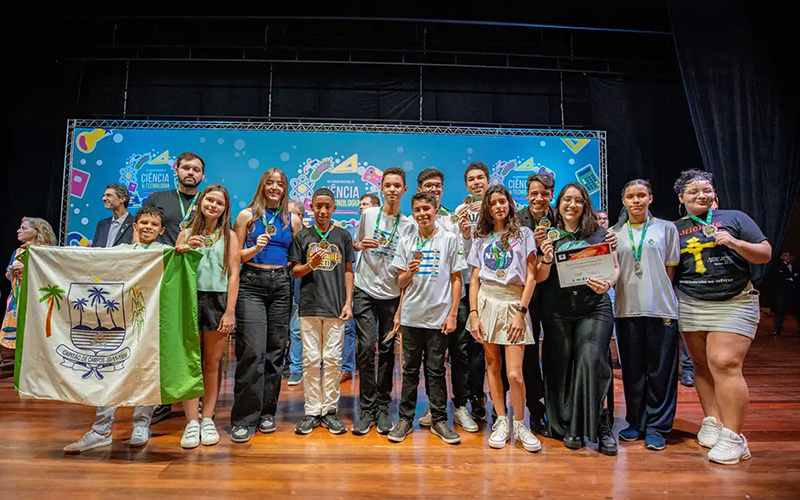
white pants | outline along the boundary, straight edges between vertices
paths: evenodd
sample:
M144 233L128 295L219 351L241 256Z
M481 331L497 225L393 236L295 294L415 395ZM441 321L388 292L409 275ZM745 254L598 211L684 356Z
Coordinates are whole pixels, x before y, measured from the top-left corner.
M300 317L300 327L303 349L302 358L304 396L305 402L304 409L306 415L321 416L337 410L340 394L341 365L345 323L337 318L311 317Z
M111 428L114 422L114 417L117 407L97 407L96 412L96 419L92 429L99 434L105 436L111 432ZM155 406L136 406L133 410L133 427L140 427L149 428Z

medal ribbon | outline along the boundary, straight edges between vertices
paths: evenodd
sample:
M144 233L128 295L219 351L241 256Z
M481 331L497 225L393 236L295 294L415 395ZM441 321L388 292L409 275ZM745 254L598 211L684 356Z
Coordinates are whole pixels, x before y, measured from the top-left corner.
M188 209L184 206L183 202L183 198L180 192L177 188L176 192L178 195L178 199L182 217L182 222L186 222L191 214L199 195L197 192L194 197L190 203Z
M435 235L438 229L434 229L434 232L426 239L420 244L420 238L419 232L416 241L416 250L418 251L422 251L422 250L425 246Z
M323 236L323 233L317 228L316 224L313 226L316 232L319 236L321 239L321 241L326 241L334 226L331 222L329 229Z
M643 244L648 227L650 219L646 218L642 230L642 232L638 247L636 246L630 221L627 222L626 225L633 254L636 263L640 263L643 248Z
M267 225L272 225L276 218L280 212L279 208L269 221L270 222L267 222L266 217L266 209L262 214L261 218L266 230Z
M497 264L498 269L504 268L506 258L507 254L507 250L509 247L508 241L505 246L500 250L495 244L495 234L493 231L491 234L491 240L492 252L494 257ZM502 252L502 261L500 256L500 252Z
M706 219L705 221L689 213L689 217L693 220L703 225L703 226L707 226L711 224L713 212L713 210L709 210L707 214Z
M151 247L152 242L142 246L145 249L149 249L150 245ZM138 249L140 243L136 243L135 245L134 243L133 249Z
M388 239L388 243L390 243L394 237L398 228L399 224L400 217L402 216L402 212L398 210L398 214L395 222L394 227ZM373 233L373 237L379 234L379 227L383 210L383 206L379 207L379 211Z

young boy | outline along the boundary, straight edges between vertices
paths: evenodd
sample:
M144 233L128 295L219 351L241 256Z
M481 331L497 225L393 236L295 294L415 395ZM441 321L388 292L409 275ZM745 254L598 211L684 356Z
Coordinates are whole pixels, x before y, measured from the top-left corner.
M479 428L465 407L470 395L468 387L469 368L468 359L468 346L472 336L465 329L468 310L466 302L462 301L459 306L456 327L455 331L449 334L446 339L451 368L451 381L453 393L454 413L454 424L459 424L466 432L477 432ZM436 199L437 207L436 226L443 231L451 233L457 237L459 244L459 251L463 257L463 243L458 225L459 221L456 213L442 206L441 201L443 194L444 174L436 168L429 168L420 172L417 178L418 193L429 193ZM429 406L419 421L420 426L432 426L432 417ZM462 285L460 292L460 297L466 297L465 289Z
M392 266L397 269L399 286L404 289L400 313L400 323L403 329L403 353L404 359L401 397L398 422L389 433L388 439L393 442L401 442L412 432L419 381L419 371L424 357L425 378L432 419L431 432L449 444L458 444L462 438L447 425L447 387L445 377L445 355L448 345L446 336L455 330L462 287L461 272L467 267L457 237L453 233L441 230L435 226L439 203L435 196L427 193L417 193L412 198L412 208L414 219L418 225L418 233L401 238Z
M407 190L405 172L402 168L392 167L385 170L382 178L381 189L385 202L382 207L367 208L361 215L354 249L361 252L356 270L353 309L356 324L357 340L357 365L359 372L360 401L359 414L352 428L354 435L365 435L374 424L380 434L388 434L392 427L388 412L392 389L394 362L394 341L385 337L394 329L394 317L398 307L401 289L397 283L396 270L391 266L400 237L414 232L414 223L400 212L401 197ZM376 344L379 353L377 367L375 361Z
M312 209L315 221L314 226L303 228L294 238L289 251L289 262L294 279L301 279L299 310L302 345L305 415L295 428L296 434L308 434L319 425L326 427L333 435L347 431L337 413L340 394L341 361L345 323L352 317L351 304L353 292L353 278L352 265L354 258L352 239L346 230L332 225L331 218L336 208L333 192L326 188L319 188L312 195Z
M459 230L462 234L464 255L469 255L472 244L472 236L476 228L480 212L480 205L484 195L489 186L489 169L483 162L472 162L467 167L464 174L465 185L469 194L461 205L456 208L456 213L458 217ZM469 334L467 342L467 354L469 367L468 384L472 418L485 421L488 415L485 408L486 396L484 390L485 370L485 355L482 347ZM466 291L466 295L462 301L468 311L469 284L471 279L471 269L466 269L462 275ZM467 321L467 330L469 325Z
M138 211L133 224L134 232L138 237L138 243L118 245L119 248L127 248L135 250L150 249L161 249L169 247L156 241L157 237L164 233L165 229L163 214L159 208L151 206L145 206ZM64 447L64 453L76 454L96 448L112 445L112 435L111 430L115 415L116 407L98 407L96 411L96 419L91 430L84 435L80 440ZM133 426L130 441L130 447L142 447L149 441L150 433L149 428L155 406L136 406L133 411Z

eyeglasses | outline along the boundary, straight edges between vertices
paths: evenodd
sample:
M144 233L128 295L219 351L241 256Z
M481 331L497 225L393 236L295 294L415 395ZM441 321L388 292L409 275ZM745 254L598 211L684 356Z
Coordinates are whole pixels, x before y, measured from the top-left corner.
M440 190L444 187L442 183L438 183L432 182L434 183L424 183L422 186L423 189L428 190Z
M702 194L706 196L713 196L714 192L713 188L708 187L701 190L695 189L688 190L683 193L684 196L690 199L696 198Z
M584 206L585 204L585 200L581 198L570 198L566 197L561 199L561 204L565 205L569 205L574 203L577 206Z

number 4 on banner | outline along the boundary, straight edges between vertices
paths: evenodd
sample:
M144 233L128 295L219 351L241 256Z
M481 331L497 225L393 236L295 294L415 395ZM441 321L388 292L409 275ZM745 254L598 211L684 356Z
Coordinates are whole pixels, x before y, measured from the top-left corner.
M332 170L331 173L355 173L357 170L358 162L358 158L357 154L354 154L345 160Z

